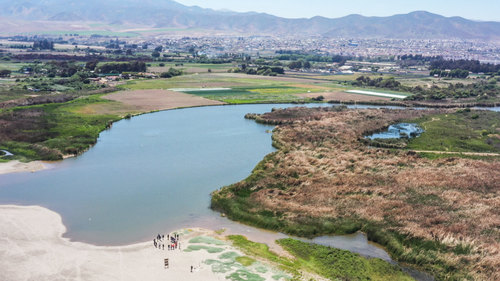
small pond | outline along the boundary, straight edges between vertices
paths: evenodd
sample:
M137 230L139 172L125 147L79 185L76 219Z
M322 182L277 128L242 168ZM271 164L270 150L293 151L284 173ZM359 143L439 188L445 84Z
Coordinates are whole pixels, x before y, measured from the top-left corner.
M367 138L372 140L377 139L394 139L406 137L412 138L418 136L425 131L416 124L410 123L398 123L400 124L390 125L386 131L378 132L366 137Z

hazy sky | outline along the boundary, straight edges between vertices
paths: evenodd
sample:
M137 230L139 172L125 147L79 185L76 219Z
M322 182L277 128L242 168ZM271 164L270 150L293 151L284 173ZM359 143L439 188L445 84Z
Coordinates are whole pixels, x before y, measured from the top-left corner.
M196 5L206 8L221 9L227 9L235 11L244 12L252 11L263 12L289 18L308 17L319 15L332 18L345 16L351 14L361 14L367 16L387 16L400 13L406 13L418 10L424 10L446 16L459 16L471 19L480 20L489 20L500 21L500 0L176 0L176 1L189 6Z

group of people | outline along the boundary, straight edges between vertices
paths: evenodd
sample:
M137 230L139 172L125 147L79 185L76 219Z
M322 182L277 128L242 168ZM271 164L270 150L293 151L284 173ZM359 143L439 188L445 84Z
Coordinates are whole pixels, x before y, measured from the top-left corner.
M180 240L179 242L180 237L179 234L173 233L175 234L167 234L167 236L165 240L165 235L162 235L158 234L153 240L154 247L161 250L165 250L165 244L167 244L167 250L174 250L179 249L180 251Z

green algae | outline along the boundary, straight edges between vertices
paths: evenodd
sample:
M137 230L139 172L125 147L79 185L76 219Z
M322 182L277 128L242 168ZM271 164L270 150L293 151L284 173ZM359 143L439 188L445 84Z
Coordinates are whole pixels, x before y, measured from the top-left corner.
M189 243L203 244L214 245L224 245L228 244L223 241L216 239L212 237L203 236L199 236L194 238L193 237L190 241L189 239Z
M183 251L186 252L190 252L202 250L206 250L209 253L219 253L224 251L224 249L222 248L212 247L201 245L190 245Z

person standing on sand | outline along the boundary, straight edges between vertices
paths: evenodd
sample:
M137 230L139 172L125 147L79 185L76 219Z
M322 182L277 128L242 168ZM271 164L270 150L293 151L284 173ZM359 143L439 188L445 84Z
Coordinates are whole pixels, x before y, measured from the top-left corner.
M193 271L193 266L191 266L191 274Z

